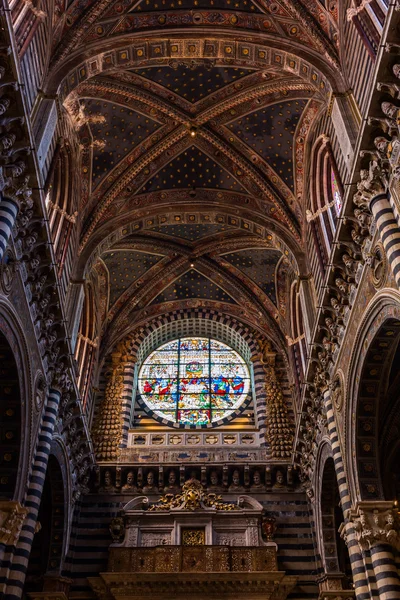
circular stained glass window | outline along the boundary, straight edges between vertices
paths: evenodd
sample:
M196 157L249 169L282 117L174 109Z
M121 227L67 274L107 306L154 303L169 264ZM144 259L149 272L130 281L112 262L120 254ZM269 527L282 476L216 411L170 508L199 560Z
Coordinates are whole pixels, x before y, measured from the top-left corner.
M146 406L156 418L161 418L181 426L208 426L229 416L239 409L248 397L250 389L250 373L245 361L237 352L225 344L213 339L196 337L186 337L171 341L161 346L147 357L143 363L139 373L139 391Z

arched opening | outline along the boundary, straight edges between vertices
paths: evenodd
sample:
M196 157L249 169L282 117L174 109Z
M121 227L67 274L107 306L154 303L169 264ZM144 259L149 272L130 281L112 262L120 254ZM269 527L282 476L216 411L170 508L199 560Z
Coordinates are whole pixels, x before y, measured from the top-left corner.
M398 341L396 349L392 353L393 357L388 380L387 390L384 396L385 404L379 418L380 460L380 468L382 475L382 482L384 497L388 500L395 498L396 500L400 500L400 338L398 337Z
M311 268L318 292L327 268L328 260L331 250L343 201L343 189L330 143L326 136L321 136L315 143L311 153L310 172L316 173L316 177L312 177L309 191L310 195L309 208L306 212L308 225L307 234L307 242Z
M381 499L391 501L399 498L400 486L400 395L399 389L400 377L400 321L389 317L377 330L365 352L365 357L360 367L361 372L357 398L356 455L356 466L360 498L364 500Z
M72 168L73 157L70 148L67 143L58 146L54 155L46 185L46 202L49 219L49 223L58 271L58 275L61 279L65 267L68 266L65 276L69 276L72 260L71 253L73 249L74 228L77 214L76 210L74 192L74 176Z
M82 400L83 406L86 408L90 390L92 375L96 354L97 343L96 339L97 319L97 314L93 292L91 284L87 284L85 288L85 294L83 307L75 351L75 358L77 362L78 370L78 385Z
M297 383L300 390L300 382L302 379L305 368L307 356L307 348L304 333L304 325L302 309L300 295L298 291L298 286L297 282L293 282L291 289L291 329L292 339L291 346L293 357L293 361L296 367L295 372Z
M38 517L38 524L31 550L24 589L24 598L28 598L30 593L52 589L54 577L60 577L61 564L63 559L65 498L63 478L60 464L55 456L50 455L41 501Z
M19 370L12 350L7 340L4 335L0 332L0 473L0 498L4 500L10 500L14 498L17 480L20 455L21 435L21 395L19 379Z
M344 589L352 589L352 575L350 559L346 545L339 533L340 526L343 521L343 513L340 504L340 499L333 457L328 457L325 463L324 467L321 490L321 517L323 556L325 575L329 578L335 579L339 581Z

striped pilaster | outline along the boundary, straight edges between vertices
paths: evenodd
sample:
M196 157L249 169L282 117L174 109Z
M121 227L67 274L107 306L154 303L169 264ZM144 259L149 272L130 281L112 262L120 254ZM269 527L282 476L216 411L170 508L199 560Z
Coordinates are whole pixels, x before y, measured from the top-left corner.
M4 254L13 227L18 213L19 208L17 203L11 199L1 195L0 204L0 261Z
M388 193L376 195L370 202L370 209L376 222L377 228L390 265L397 284L400 288L400 228L395 216L387 194Z
M6 594L7 600L17 600L21 597L35 531L47 468L53 434L57 416L61 392L55 389L50 389L45 409L43 414L38 442L30 476L29 483L24 505L29 511L22 528L15 550L7 582Z
M266 419L267 410L266 403L265 378L265 373L262 364L258 363L254 364L253 365L254 385L256 402L255 403L255 414L256 422L259 432L260 444L264 446L266 445L267 424Z
M124 375L123 382L124 384L122 398L122 418L123 416L122 435L120 448L127 448L128 436L130 425L133 397L133 389L135 381L135 363L127 362L124 368Z
M377 588L380 600L400 600L400 581L391 546L384 544L376 544L370 550L372 564L374 571Z
M328 388L324 393L324 404L326 412L329 436L331 444L340 498L341 505L344 515L351 509L351 503L339 441L336 425L331 397L331 393ZM356 536L354 527L348 521L345 516L345 522L346 543L348 549L356 595L357 600L366 600L370 598L370 591L364 562Z

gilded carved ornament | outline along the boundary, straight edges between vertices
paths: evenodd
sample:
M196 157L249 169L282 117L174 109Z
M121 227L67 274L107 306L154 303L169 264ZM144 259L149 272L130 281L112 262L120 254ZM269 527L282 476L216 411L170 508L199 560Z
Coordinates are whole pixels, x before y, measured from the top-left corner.
M223 502L221 496L215 493L206 493L203 488L202 484L196 479L190 479L183 485L181 493L175 494L167 494L162 496L159 503L151 505L147 510L151 512L158 512L170 510L186 510L211 509L223 511L231 511L240 510L240 506L230 503Z
M398 508L394 506L392 502L382 501L371 502L367 501L359 502L355 511L352 511L348 525L354 527L357 539L360 545L363 550L368 550L378 545L389 545L398 551L400 548L400 535L399 537L400 522ZM347 532L344 529L344 538Z
M18 540L24 520L28 512L28 509L21 506L19 502L9 501L0 502L0 543L6 545L15 545Z
M294 436L292 426L289 420L287 408L284 399L280 383L277 378L275 367L276 352L273 351L270 340L262 340L259 342L260 348L260 354L259 359L263 366L265 375L266 408L267 414L267 427L266 438L271 450L271 456L274 458L290 458L292 453Z
M93 440L96 458L100 460L114 460L119 456L120 452L119 444L121 443L123 423L122 398L124 386L124 371L126 363L130 362L129 355L129 342L121 342L117 347L115 352L111 353L111 373L105 390L105 394L93 430Z

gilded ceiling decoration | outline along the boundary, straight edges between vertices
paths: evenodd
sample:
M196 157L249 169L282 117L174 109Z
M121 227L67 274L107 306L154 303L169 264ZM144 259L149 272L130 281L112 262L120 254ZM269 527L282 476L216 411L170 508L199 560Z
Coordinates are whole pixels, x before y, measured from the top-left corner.
M238 269L243 272L261 288L275 304L277 304L276 295L276 267L282 255L279 251L273 250L250 249L237 252L233 252L225 255L222 257Z
M219 233L228 232L232 232L233 227L223 223L219 224L215 223L205 223L187 224L181 223L174 225L161 225L150 228L156 233L157 233L175 238L177 238L191 242L199 241L199 240Z
M179 305L230 307L254 324L268 323L270 318L285 330L285 283L300 271L296 259L302 244L303 158L307 135L322 106L328 102L331 86L327 78L337 66L336 13L311 0L306 10L290 0L121 0L114 2L103 0L101 4L80 4L80 11L87 11L80 21L76 2L68 10L68 31L53 58L54 74L70 54L74 57L59 89L76 127L77 107L83 107L87 125L82 130L85 217L82 229L80 251L92 265L100 257L109 273L108 325L116 330L147 312L155 314ZM283 255L287 258L284 269L277 273Z
M213 66L206 64L199 64L189 65L176 63L172 69L170 66L160 67L152 67L141 69L136 71L140 76L150 80L164 87L192 103L195 103L225 86L239 80L252 73L251 69L232 67L223 67Z
M113 103L88 99L84 99L85 112L89 118L104 116L104 122L91 123L91 129L94 139L102 142L99 148L94 147L92 176L93 178L93 186L97 185L116 164L129 152L160 127L160 124L149 117L125 107Z
M131 12L143 12L163 10L168 10L202 8L212 8L218 10L218 9L251 12L261 12L255 3L250 0L141 0L140 2L136 3Z
M287 102L277 103L247 115L229 124L229 128L265 159L286 184L293 190L294 186L293 169L293 138L301 115L307 103L307 100L294 100Z
M235 303L235 300L220 287L211 281L206 277L194 269L191 269L176 280L154 299L151 304L158 304L176 300L196 298L201 299L208 299L221 302Z
M105 253L103 257L104 262L109 272L110 298L110 305L111 307L121 294L134 282L140 278L160 260L161 256L145 253L133 251L116 250Z
M193 145L169 163L151 178L142 188L139 192L144 193L165 189L206 187L219 189L221 188L244 193L245 191L236 177L220 167L215 161Z

